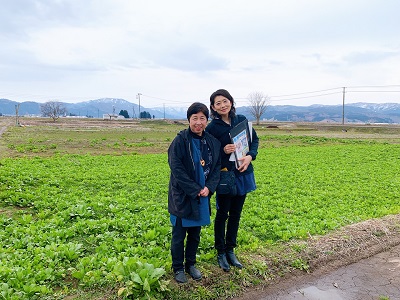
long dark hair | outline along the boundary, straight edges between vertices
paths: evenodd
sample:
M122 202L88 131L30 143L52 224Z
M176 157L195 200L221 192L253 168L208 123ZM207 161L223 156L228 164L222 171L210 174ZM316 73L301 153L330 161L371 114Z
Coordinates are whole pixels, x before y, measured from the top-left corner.
M210 106L211 118L213 119L222 117L211 107L214 105L216 95L217 96L222 96L228 99L231 103L231 109L229 113L229 117L231 118L235 117L236 113L235 103L233 98L227 90L223 89L220 89L216 91L210 96Z

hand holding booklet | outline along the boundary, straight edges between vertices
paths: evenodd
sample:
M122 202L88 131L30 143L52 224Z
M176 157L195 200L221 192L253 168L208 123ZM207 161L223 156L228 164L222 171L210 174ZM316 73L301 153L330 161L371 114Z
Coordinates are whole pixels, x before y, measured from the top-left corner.
M250 149L251 133L250 129L251 123L246 119L235 126L235 127L231 129L229 134L232 142L237 147L233 153L233 157L231 156L230 160L234 160L238 169L241 163L240 159L246 156Z

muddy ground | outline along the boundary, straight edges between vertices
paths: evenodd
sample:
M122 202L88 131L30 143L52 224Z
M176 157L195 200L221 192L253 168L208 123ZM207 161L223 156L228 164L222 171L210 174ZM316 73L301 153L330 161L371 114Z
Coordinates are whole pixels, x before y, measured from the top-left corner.
M382 274L387 274L386 266L383 265L385 261L385 257L389 255L394 255L389 250L399 247L400 243L400 215L391 215L378 219L374 219L346 226L337 231L321 237L311 237L305 242L308 246L304 254L304 258L309 260L310 268L308 272L300 271L288 273L284 276L268 282L256 289L248 289L243 296L235 299L242 300L283 299L298 299L290 296L290 292L311 282L317 282L332 273L341 268L351 266L351 279L357 274L361 274L365 273L364 264L356 264L364 259L373 257L381 253L382 259L373 260L374 265L370 266L368 276L372 278L376 278L377 282L382 278ZM393 294L387 298L380 298L383 299L400 299L400 286L392 286L393 289L398 289L398 293ZM398 274L400 270L400 256L396 259L392 259L393 263L399 262L395 275L397 281L399 281ZM336 297L328 299L360 299L355 296L340 298ZM390 288L391 281L395 284L394 279L390 279L385 289ZM332 282L332 289L338 289L334 282ZM359 288L361 294L363 291L362 284ZM372 297L363 299L381 299L370 296ZM304 299L318 299L316 298L305 298L303 294ZM364 290L369 289L364 286Z

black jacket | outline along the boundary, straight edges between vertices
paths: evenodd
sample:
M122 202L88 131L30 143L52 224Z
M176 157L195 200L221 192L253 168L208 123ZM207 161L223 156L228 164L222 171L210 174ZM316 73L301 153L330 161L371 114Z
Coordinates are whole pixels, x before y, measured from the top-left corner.
M195 173L193 157L193 151L191 142L192 138L190 133L190 129L186 129L179 132L169 147L168 152L168 161L171 171L170 176L168 198L168 212L178 217L196 220L199 218L199 198L198 194L203 187L198 184L195 180ZM212 162L209 174L205 184L210 192L209 199L215 191L219 181L221 165L220 156L220 142L208 133L203 132L205 139L211 150L212 156Z
M231 125L227 124L221 119L216 118L211 121L206 128L205 131L211 134L221 142L221 168L227 168L230 170L235 170L235 174L238 176L250 173L254 171L253 164L252 166L251 162L247 170L241 173L236 170L235 165L233 161L229 161L230 154L226 154L223 150L226 144L231 144L232 142L229 135L229 131L238 124L247 118L243 115L238 114L231 121ZM256 132L253 127L252 132L252 141L250 142L248 156L249 154L254 162L258 153L259 139Z

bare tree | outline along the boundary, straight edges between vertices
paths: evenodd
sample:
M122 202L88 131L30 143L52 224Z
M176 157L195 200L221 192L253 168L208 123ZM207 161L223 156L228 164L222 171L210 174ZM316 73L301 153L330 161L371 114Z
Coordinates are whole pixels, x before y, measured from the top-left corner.
M41 112L44 117L48 117L52 118L54 122L61 116L66 114L67 110L66 109L61 102L54 101L50 101L41 105Z
M261 92L253 92L249 94L248 98L250 105L249 113L256 119L256 124L259 125L260 120L261 116L265 113L266 110L270 100L270 97Z

